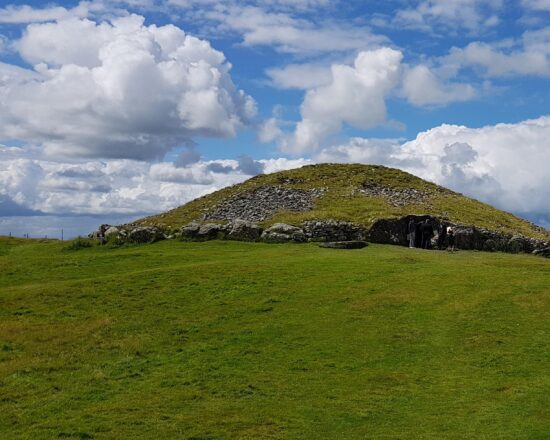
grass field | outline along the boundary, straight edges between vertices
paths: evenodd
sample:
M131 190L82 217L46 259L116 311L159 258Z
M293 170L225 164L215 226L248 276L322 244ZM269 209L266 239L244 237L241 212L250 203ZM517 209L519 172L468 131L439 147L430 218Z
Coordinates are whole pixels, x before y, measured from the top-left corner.
M94 247L70 252L63 243L0 239L0 439L498 439L549 439L550 435L550 260L530 256L460 252L453 254L376 245L357 251L322 250L314 245L275 245L229 242L183 243L174 241L117 249Z

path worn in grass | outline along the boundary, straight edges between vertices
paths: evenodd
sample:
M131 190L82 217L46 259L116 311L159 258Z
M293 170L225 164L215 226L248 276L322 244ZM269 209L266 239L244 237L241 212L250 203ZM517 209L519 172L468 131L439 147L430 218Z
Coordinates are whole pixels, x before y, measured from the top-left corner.
M352 439L464 439L547 439L550 428L550 261L530 256L458 252L453 254L374 245L357 251L322 250L313 245L275 245L219 242L197 243L162 242L154 245L112 249L98 247L67 252L61 243L43 243L2 240L0 244L0 439L94 438L297 439L331 438Z

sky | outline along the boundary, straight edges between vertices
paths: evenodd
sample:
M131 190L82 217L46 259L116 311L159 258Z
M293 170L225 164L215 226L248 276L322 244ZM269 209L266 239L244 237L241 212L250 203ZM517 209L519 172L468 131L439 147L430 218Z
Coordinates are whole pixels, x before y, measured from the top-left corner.
M102 223L117 224L179 206L192 199L254 176L319 162L366 163L396 167L518 215L550 229L550 0L239 0L94 0L0 2L0 234L59 237L63 228L67 237L86 234Z

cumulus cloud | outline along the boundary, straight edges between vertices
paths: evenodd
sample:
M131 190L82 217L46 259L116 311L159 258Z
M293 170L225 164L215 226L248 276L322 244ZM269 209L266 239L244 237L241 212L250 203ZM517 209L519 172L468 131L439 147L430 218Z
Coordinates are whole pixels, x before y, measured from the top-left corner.
M223 1L217 0L168 0L166 4L188 9L203 6L207 6L212 7L217 6L221 6L229 4L236 5L238 4L252 6L260 6L268 9L277 11L281 10L296 11L305 11L310 9L314 9L327 6L334 2L331 0L227 0Z
M444 83L434 74L430 68L424 65L418 65L407 70L404 75L403 82L403 90L404 94L411 103L416 106L433 105L441 105L453 102L470 100L476 96L475 88L471 84L448 83Z
M208 42L191 36L175 26L144 26L143 17L133 15L108 22L97 23L87 19L70 18L62 21L29 25L17 46L22 57L36 66L32 71L0 63L0 138L15 139L42 144L49 155L60 157L89 157L152 159L161 157L174 147L189 143L194 136L230 137L235 135L238 129L249 123L256 113L254 100L236 88L230 77L230 66L222 53L213 49Z
M536 11L550 11L550 0L522 0L522 5L528 9Z
M279 126L279 121L276 117L272 117L263 122L260 126L258 130L258 139L263 143L269 143L279 139L283 136L283 133Z
M88 2L81 2L79 5L71 9L67 9L60 6L55 6L43 8L34 8L28 5L16 6L18 5L9 5L3 8L0 8L0 23L6 23L15 24L39 22L52 21L64 19L72 17L86 17L90 11Z
M444 125L421 134L416 139L403 146L404 153L410 155L423 155L425 172L433 180L444 183L452 173L445 176L446 167L453 163L464 172L463 185L468 188L468 179L489 179L497 182L502 191L489 191L492 197L488 200L488 194L485 199L509 210L517 212L529 212L546 205L550 197L550 179L546 165L550 160L550 151L547 147L547 140L550 133L550 117L543 117L538 119L526 121L516 124L501 124L475 129L459 126ZM455 149L461 144L467 144L472 150L469 161L450 160L453 144ZM470 191L483 192L484 186L471 187ZM468 147L461 146L462 150L469 151Z
M386 117L385 95L397 84L400 76L402 53L389 48L383 48L375 50L359 52L352 66L338 64L332 65L331 72L332 79L329 84L308 91L301 106L301 112L302 119L297 125L294 135L283 143L282 148L285 152L299 153L312 149L317 149L326 137L337 132L344 123L360 129L367 129L383 123Z
M503 0L422 0L414 7L406 8L398 11L393 21L395 25L426 31L431 33L438 28L457 30L455 29L465 29L471 32L481 31L485 28L494 26L498 24L499 20L496 14L502 6Z
M262 174L266 166L266 161L257 161L246 155L242 155L236 161L230 160L211 161L206 164L206 169L212 173L225 174L231 174L240 173L247 176L254 176L260 174Z
M205 167L191 167L185 168L177 167L172 163L163 162L151 166L149 174L152 179L156 181L165 182L184 183L203 185L208 185L213 183L213 178L210 172Z
M32 210L20 205L13 200L9 196L0 194L0 217L25 216L34 216L43 214L41 212Z
M238 158L238 169L244 174L253 176L255 175L262 174L265 168L265 164L259 161L257 161L248 156L244 155Z
M264 160L256 160L244 155L236 160L201 161L190 163L180 168L171 162L148 163L143 161L110 159L106 160L89 160L84 162L68 163L39 159L29 159L27 149L2 147L0 151L0 216L45 215L68 216L72 215L139 216L168 210L183 204L195 198L247 179L251 176L264 172L271 172L298 167L311 162L306 160L291 160L283 158Z
M396 157L400 151L401 144L399 140L385 139L369 139L356 137L351 139L346 143L327 147L319 151L314 157L315 161L323 163L329 162L342 163L362 163L378 165L395 166L403 167L403 159Z
M332 53L337 52L351 52L363 49L380 46L388 41L386 37L372 33L368 27L345 23L339 23L332 21L314 22L295 13L298 8L291 2L272 2L268 1L246 2L229 2L218 3L208 11L204 10L197 13L196 19L218 32L227 32L239 35L242 39L242 46L269 46L282 53L297 54ZM321 2L300 2L296 5L316 4Z
M547 169L550 158L548 143L550 136L550 115L538 119L525 121L515 124L500 124L478 128L472 128L446 124L418 134L417 138L408 142L352 139L349 143L325 149L317 155L317 160L326 161L374 163L400 168L419 176L494 205L502 209L525 215L542 223L550 221L550 175Z
M330 65L315 63L305 63L301 64L290 64L281 68L272 68L267 70L266 73L271 80L274 86L281 89L299 89L306 90L325 85L331 82L331 76Z
M70 8L48 4L46 7L34 7L30 5L8 5L0 9L0 23L15 24L43 23L64 20L71 18L102 17L128 16L128 12L126 8L131 8L134 10L150 10L163 11L159 0L84 0L79 2L76 6Z
M8 39L4 36L1 33L0 35L0 55L8 50Z
M198 162L201 157L200 153L193 147L181 151L174 162L175 167L185 167Z
M519 75L550 76L550 27L539 31L529 32L524 35L521 47L501 47L497 44L493 44L478 42L471 43L464 48L453 48L447 57L443 58L442 63L454 65L459 68L471 67L480 70L482 74L492 77L497 77Z

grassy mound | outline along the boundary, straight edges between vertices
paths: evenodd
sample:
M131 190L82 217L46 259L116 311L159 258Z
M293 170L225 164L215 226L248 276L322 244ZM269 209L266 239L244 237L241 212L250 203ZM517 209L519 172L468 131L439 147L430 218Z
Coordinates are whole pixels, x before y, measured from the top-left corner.
M377 220L399 218L408 215L431 215L435 217L444 218L453 223L470 225L508 234L521 234L529 237L546 240L550 239L550 233L518 217L421 179L408 173L388 167L354 164L321 164L265 175L257 176L243 183L229 187L195 200L183 206L159 215L148 217L136 223L147 225L162 225L177 228L193 220L200 220L204 214L230 198L240 194L249 193L262 187L277 186L293 189L306 189L325 188L323 195L317 199L313 210L302 212L279 211L262 223L266 227L278 222L288 223L298 226L305 221L329 219L349 221L369 227ZM390 190L416 189L425 196L414 202L396 206L383 196L364 195L361 191L365 184L379 185Z
M436 439L544 439L550 431L550 376L548 342L550 261L532 256L467 252L451 254L379 245L353 251L321 249L314 245L274 245L233 242L183 243L175 241L113 249L96 246L66 253L64 243L0 240L0 439L145 439L158 438L213 439L415 438Z

